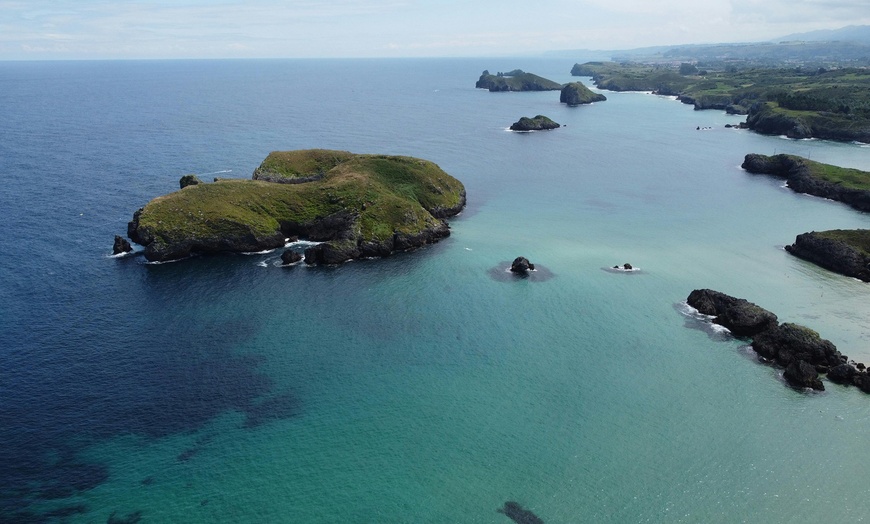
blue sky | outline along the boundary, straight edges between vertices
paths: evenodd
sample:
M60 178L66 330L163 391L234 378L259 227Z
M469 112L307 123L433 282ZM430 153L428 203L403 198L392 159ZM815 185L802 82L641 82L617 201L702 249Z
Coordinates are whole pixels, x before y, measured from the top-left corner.
M427 1L423 0L334 0L330 2L259 0L248 1L160 0L58 0L0 1L0 60L20 59L356 57L481 56L516 55L563 49L625 49L645 46L690 43L762 41L797 32L870 24L869 0L526 0Z

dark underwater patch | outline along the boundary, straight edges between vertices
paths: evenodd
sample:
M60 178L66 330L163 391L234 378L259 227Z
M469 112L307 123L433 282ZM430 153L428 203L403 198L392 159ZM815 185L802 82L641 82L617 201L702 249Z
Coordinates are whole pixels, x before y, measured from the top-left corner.
M512 501L507 501L502 508L498 509L497 511L505 515L518 524L544 524L544 521L531 511L523 508L519 503Z

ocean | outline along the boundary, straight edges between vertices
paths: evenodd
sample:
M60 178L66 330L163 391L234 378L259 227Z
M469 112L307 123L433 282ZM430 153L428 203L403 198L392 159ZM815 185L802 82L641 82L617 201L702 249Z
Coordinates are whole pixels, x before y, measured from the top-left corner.
M566 83L574 61L523 57L472 59L0 62L0 522L90 522L511 523L499 509L512 500L547 522L861 522L870 511L870 395L828 383L825 393L800 392L785 386L779 369L758 363L745 344L692 315L684 301L695 288L710 288L753 301L787 321L809 326L855 360L870 363L870 286L826 271L788 255L782 248L805 231L870 227L870 217L835 202L793 193L778 179L748 174L739 167L746 153L791 153L838 165L870 170L869 146L763 136L723 126L744 120L718 111L697 111L666 96L605 92L607 101L577 108L558 103L559 93L492 93L472 87L482 71L524 70ZM451 223L451 237L425 249L333 267L279 267L280 252L200 257L167 264L147 264L142 256L110 257L113 235L123 235L135 209L177 188L180 176L248 178L270 151L306 148L417 156L435 162L466 185L469 206ZM565 127L550 132L514 133L506 129L521 116L546 115ZM504 270L516 256L527 256L541 271L519 280ZM629 273L607 270L627 262L640 270Z

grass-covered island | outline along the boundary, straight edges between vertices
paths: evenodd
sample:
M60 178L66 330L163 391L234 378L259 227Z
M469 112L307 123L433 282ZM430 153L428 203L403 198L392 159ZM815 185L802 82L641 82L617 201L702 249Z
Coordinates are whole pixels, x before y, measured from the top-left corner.
M228 252L254 252L284 246L286 238L295 236L322 243L306 252L306 262L333 264L357 258L382 256L431 243L450 235L444 218L460 213L466 202L464 185L430 161L405 156L361 155L342 151L304 150L271 153L255 171L254 180L224 179L211 183L190 185L176 192L156 198L137 211L128 226L129 239L145 247L144 254L149 261L175 260L197 254Z
M742 166L747 172L771 175L787 179L787 186L795 191L843 202L860 211L870 211L870 172L812 161L799 156L783 154L769 156L757 154L747 154ZM788 252L829 270L870 282L870 230L859 229L855 230L834 230L799 234L792 245L786 246Z
M484 70L475 85L476 88L487 89L491 92L516 91L540 91L561 90L563 86L558 83L531 73L518 69L504 73L499 71L496 75L490 74L489 70Z
M560 103L564 103L570 106L575 106L585 104L589 104L606 100L605 96L601 94L593 92L580 81L566 84L562 89L560 95Z
M703 64L640 63L588 62L574 65L571 72L575 76L591 76L597 88L617 91L649 91L663 95L674 96L697 109L720 109L730 113L748 115L744 126L761 134L784 135L793 138L815 138L870 143L870 70L852 67L804 69L800 67L738 68L732 65L712 64L708 68Z
M771 175L786 179L787 186L794 191L830 199L845 203L858 210L866 212L870 211L870 172L849 168L845 168L813 161L799 156L783 154L770 156L758 154L747 154L741 167L750 173Z
M522 117L511 125L510 129L514 131L531 131L550 130L558 128L562 126L544 115L537 115L532 118L526 117Z

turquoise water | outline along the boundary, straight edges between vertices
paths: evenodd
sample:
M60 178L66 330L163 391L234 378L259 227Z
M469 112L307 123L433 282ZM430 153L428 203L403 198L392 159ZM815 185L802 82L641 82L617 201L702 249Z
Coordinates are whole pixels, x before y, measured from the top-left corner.
M481 70L523 69L566 83L572 62L521 59L446 60L0 63L0 106L9 117L0 163L7 185L0 193L3 271L0 391L0 437L12 444L3 478L3 509L10 518L91 523L140 511L143 522L511 522L495 510L513 499L547 522L858 522L868 513L870 396L832 384L820 395L785 388L777 369L760 365L739 342L687 316L681 303L694 288L707 287L749 299L789 320L810 326L855 360L870 360L868 286L794 259L781 248L803 231L870 226L868 217L836 203L792 193L778 180L746 174L739 167L745 154L785 152L870 171L868 147L760 136L723 127L742 120L716 111L698 112L667 97L607 91L608 101L574 109L560 104L557 93L490 93L472 88ZM409 155L430 159L465 183L470 205L452 224L452 237L432 247L380 260L356 261L337 268L277 268L278 254L201 258L150 266L140 258L107 258L113 234L122 233L135 208L172 189L187 171L247 178L270 150L310 147ZM546 115L567 127L547 133L512 133L505 129L520 116ZM506 277L506 264L520 254L546 270L524 281ZM642 270L632 274L603 270L626 261ZM74 507L65 518L48 512Z

